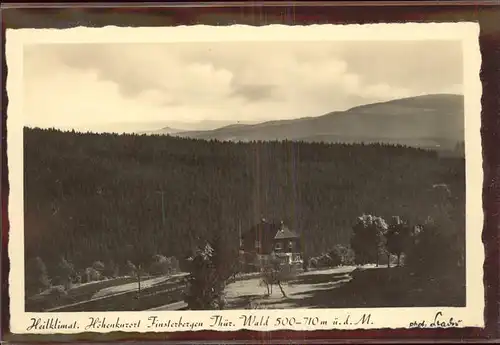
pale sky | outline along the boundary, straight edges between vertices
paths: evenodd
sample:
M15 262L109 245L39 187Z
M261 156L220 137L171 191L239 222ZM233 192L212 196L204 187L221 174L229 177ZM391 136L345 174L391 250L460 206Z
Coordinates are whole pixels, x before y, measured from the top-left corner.
M167 123L210 120L251 122L322 115L335 110L343 110L358 105L423 94L442 93L462 93L463 73L461 43L457 41L430 41L394 42L250 42L131 44L50 44L25 46L24 59L24 113L26 125L44 127L69 127L84 129L115 123Z

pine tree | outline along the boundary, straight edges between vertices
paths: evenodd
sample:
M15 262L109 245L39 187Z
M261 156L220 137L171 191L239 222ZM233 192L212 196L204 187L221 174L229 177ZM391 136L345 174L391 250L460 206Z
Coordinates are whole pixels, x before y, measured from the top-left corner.
M214 262L215 252L211 245L207 243L204 247L197 250L194 256L189 259L190 265L187 290L184 298L190 310L206 310L223 309L225 305L224 291L225 283L218 274L216 266Z
M39 293L49 288L50 286L50 282L46 266L42 259L40 257L36 257L36 258L28 260L26 264L25 284L27 296Z
M74 270L74 265L67 260L63 257L61 257L59 262L56 268L54 280L59 284L63 285L66 290L70 288L73 281L76 275L75 268Z

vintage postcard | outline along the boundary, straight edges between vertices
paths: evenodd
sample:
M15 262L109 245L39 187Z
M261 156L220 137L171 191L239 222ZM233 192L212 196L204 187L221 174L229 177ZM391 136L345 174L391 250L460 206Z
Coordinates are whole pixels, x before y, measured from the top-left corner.
M6 41L9 101L7 119L9 182L11 332L15 333L145 332L271 330L480 327L484 326L482 172L480 125L481 102L479 29L476 23L280 26L186 26L163 28L93 28L8 30Z

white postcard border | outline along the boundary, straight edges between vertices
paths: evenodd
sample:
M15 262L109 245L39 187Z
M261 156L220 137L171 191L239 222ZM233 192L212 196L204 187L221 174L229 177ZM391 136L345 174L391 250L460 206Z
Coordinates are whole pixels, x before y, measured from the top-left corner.
M229 331L245 329L265 331L277 330L360 329L398 328L421 327L425 321L426 327L454 326L459 327L484 327L484 295L483 276L484 248L481 238L483 226L482 191L482 155L480 131L480 99L482 87L479 77L481 59L478 40L479 28L477 23L407 23L397 24L288 26L276 25L257 27L239 25L220 27L198 25L160 28L121 28L117 27L57 29L35 29L7 30L6 49L8 70L7 87L9 100L7 124L7 146L10 190L8 211L10 224L9 243L10 274L9 279L10 311L10 332L17 334L40 334L123 331L128 332L162 332L208 330ZM217 311L161 311L115 312L41 313L28 313L24 311L24 306L23 169L23 46L29 44L70 43L114 43L243 41L319 41L432 40L459 40L463 41L464 65L466 179L466 210L467 214L466 251L467 282L466 307L336 309L239 310ZM59 319L61 323L78 325L79 329L30 329L34 319L41 318L42 322ZM85 329L91 318L105 317L110 325L119 319L117 326L104 329ZM268 322L260 326L244 326L244 317L251 315ZM147 327L155 316L164 322L171 320L168 327ZM436 324L436 314L439 321L448 321L451 317L458 324ZM214 315L220 315L222 323L212 326ZM322 324L321 320L328 320L328 324Z

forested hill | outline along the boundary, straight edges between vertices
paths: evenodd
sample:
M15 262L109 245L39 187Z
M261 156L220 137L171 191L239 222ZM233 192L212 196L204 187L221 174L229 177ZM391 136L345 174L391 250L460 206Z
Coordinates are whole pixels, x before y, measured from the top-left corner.
M326 250L337 243L349 243L353 223L359 215L365 212L387 217L398 214L412 221L421 221L430 215L440 215L434 207L440 197L432 188L433 184L447 183L462 204L464 189L464 160L456 158L439 158L436 153L412 148L378 145L361 145L285 142L231 143L169 137L104 134L85 134L25 128L25 241L27 257L39 256L49 265L64 256L79 267L88 267L95 261L138 259L147 260L156 253L183 258L197 242L221 234L237 248L239 226L243 232L263 217L285 221L289 227L303 235L307 253L312 254ZM164 217L162 217L161 190L164 196Z
M174 134L177 136L202 139L216 139L228 141L282 140L286 139L309 142L346 143L381 143L449 151L453 151L456 145L464 142L464 95L435 94L418 96L359 106L345 111L337 111L314 117L272 121L255 124L245 124L229 126L207 131L181 131Z

